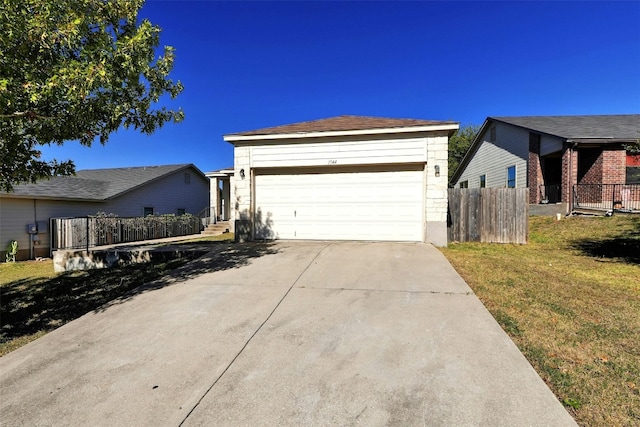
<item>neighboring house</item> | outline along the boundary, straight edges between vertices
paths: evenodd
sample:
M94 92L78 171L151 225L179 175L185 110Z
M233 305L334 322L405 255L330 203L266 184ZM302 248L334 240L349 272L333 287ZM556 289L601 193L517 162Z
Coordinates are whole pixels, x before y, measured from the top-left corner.
M225 135L224 139L234 145L234 175L231 185L231 218L239 238L270 239L426 241L443 246L447 244L447 181L448 137L460 127L457 122L353 116L340 116L330 118Z
M136 217L160 214L177 214L190 213L196 215L209 204L209 179L192 164L174 165L86 170L79 170L75 176L63 177L56 177L33 184L22 184L15 186L14 193L0 193L0 256L2 260L8 244L13 240L17 240L20 248L19 259L27 259L30 255L30 235L27 229L27 225L34 224L38 227L38 242L34 248L35 256L50 256L50 234L48 228L50 218L94 215L99 212L112 213L122 217Z
M452 176L451 184L456 187L528 187L530 203L550 203L563 202L572 210L574 194L579 189L598 184L598 192L603 193L602 184L640 184L640 171L637 156L626 151L625 145L636 143L640 138L640 114L629 115L551 116L507 117L487 117L469 150ZM622 196L616 194L609 197L614 199ZM616 190L617 193L628 190Z

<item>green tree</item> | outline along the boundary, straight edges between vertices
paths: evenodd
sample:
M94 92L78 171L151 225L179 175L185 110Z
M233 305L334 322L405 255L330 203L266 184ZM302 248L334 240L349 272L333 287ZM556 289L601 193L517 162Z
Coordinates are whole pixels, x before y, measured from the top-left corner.
M481 126L473 125L467 125L460 128L454 135L449 138L448 151L448 178L450 179L464 156L467 152Z
M62 145L65 141L76 140L87 147L97 140L104 145L110 134L122 127L135 129L150 134L167 122L180 122L184 112L155 107L162 96L176 97L183 89L183 85L168 78L174 62L174 50L165 45L163 55L156 57L161 29L146 20L138 21L138 13L145 0L0 0L0 191L12 191L14 185L21 182L31 182L56 175L74 174L75 167L72 161L41 160L40 146L47 144Z

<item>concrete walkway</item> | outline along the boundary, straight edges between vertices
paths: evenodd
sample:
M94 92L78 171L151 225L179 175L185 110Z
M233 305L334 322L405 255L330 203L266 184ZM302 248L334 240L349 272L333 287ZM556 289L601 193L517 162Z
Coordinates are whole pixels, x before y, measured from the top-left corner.
M142 288L134 294L68 324L0 359L0 424L4 426L32 425L133 425L137 426L250 425L292 425L569 426L575 423L472 292L436 249L426 244L377 243L282 242L271 244L224 245L167 278Z

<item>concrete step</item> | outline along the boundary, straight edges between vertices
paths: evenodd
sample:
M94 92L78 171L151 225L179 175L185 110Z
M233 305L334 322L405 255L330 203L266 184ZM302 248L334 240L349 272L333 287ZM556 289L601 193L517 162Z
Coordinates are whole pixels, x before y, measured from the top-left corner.
M230 231L229 221L221 221L214 224L210 224L200 233L203 235L219 235L227 233Z

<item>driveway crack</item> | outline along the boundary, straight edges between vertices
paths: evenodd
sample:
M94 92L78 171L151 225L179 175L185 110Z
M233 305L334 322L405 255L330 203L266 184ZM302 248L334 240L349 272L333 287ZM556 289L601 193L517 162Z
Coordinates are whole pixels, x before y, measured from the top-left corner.
M233 358L227 365L220 375L216 378L185 416L182 420L179 425L181 427L187 420L208 394L226 373L244 351L253 339L270 319L304 274L325 249L333 244L329 243L322 247L315 256L311 259L307 265L300 273L294 282L290 286L265 319L256 329Z
M420 290L412 290L390 289L366 288L358 288L336 287L329 287L307 286L301 286L300 289L314 289L318 290L341 291L359 291L364 292L399 293L424 294L445 295L474 295L473 291L442 291Z

